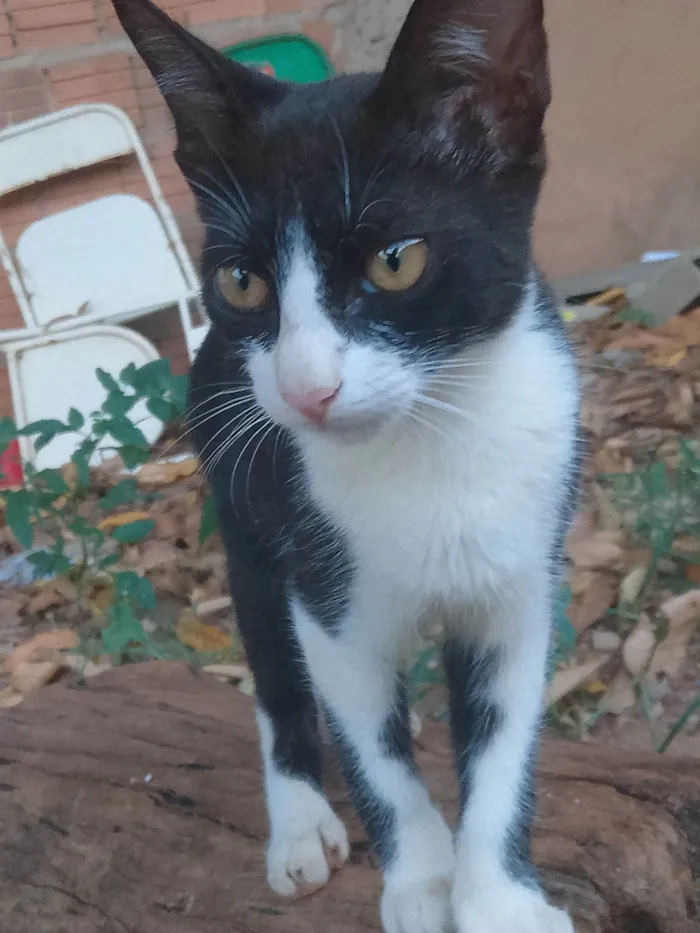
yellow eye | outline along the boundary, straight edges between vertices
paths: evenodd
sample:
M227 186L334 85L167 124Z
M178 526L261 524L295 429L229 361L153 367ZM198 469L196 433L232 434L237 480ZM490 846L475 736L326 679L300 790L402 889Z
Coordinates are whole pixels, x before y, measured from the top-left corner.
M378 289L397 292L407 290L417 283L426 268L428 257L428 249L424 241L420 239L410 239L392 245L376 253L369 261L367 271L369 281Z
M219 268L216 274L217 285L224 299L235 308L242 310L255 310L261 308L266 302L269 292L268 287L264 280L250 272L242 266L228 266Z

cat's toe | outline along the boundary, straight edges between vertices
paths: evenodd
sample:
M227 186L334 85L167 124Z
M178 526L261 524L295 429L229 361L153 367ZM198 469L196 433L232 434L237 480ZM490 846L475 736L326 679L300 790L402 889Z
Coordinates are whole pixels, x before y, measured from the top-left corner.
M277 894L287 897L301 897L312 893L325 885L328 881L332 872L342 867L349 855L349 845L346 828L328 806L327 811L310 819L306 826L290 828L290 832L274 834L270 842L267 855L267 876L269 885Z
M573 925L567 913L549 904L538 890L512 882L487 894L482 890L465 899L458 900L455 904L455 919L458 933L575 933Z
M452 933L454 926L452 918L451 900L452 876L430 878L405 886L387 884L382 898L381 911L382 925L386 933Z

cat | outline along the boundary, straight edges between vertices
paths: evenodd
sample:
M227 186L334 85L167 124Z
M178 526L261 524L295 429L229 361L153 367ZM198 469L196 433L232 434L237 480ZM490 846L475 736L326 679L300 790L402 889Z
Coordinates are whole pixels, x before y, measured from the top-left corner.
M177 134L176 158L194 193L207 235L201 258L202 289L212 326L192 369L189 425L210 480L227 557L238 622L255 680L270 839L267 851L267 880L277 894L294 897L322 887L349 856L347 832L322 793L320 718L329 725L352 796L383 869L382 922L387 933L573 933L569 916L546 901L531 863L532 770L542 709L551 625L563 541L577 482L578 380L559 317L532 257L531 226L545 165L543 122L550 94L542 0L415 0L382 74L343 76L319 84L293 86L232 62L181 28L148 0L114 0L118 16L166 98ZM462 811L454 838L418 776L412 753L404 666L405 643L423 618L438 614L444 621L444 658Z

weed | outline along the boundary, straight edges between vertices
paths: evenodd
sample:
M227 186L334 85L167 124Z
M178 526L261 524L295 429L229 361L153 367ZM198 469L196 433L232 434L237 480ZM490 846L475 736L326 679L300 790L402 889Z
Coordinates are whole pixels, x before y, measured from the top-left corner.
M19 543L29 551L28 558L37 577L66 576L76 585L78 604L83 608L87 585L96 579L107 580L112 597L106 611L107 623L100 636L100 652L118 655L146 653L159 657L159 649L145 631L139 617L154 607L156 599L150 580L134 572L119 569L125 546L144 540L153 531L154 521L142 517L114 524L103 521L107 514L122 506L139 502L145 498L134 480L127 477L108 491L98 502L98 518L91 522L85 517L85 506L90 488L89 465L99 448L119 455L127 468L137 468L150 458L150 444L130 414L139 403L144 403L149 413L164 423L184 413L188 379L172 374L168 360L157 360L139 368L130 363L117 378L98 368L97 377L107 393L103 404L86 419L77 409L71 409L65 422L48 418L18 429L11 418L0 419L0 454L15 438L29 438L36 453L61 434L79 436L68 468L36 470L29 462L23 464L25 482L22 489L4 492L6 521ZM37 529L50 544L32 551ZM67 542L76 542L72 554L66 551Z

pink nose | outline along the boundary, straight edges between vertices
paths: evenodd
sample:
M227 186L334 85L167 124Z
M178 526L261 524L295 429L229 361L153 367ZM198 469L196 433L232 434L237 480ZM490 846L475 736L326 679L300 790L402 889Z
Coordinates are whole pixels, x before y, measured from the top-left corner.
M303 393L290 393L282 392L282 396L287 404L298 411L309 420L317 424L323 424L327 417L330 406L337 397L340 390L340 385L333 387L323 387Z

